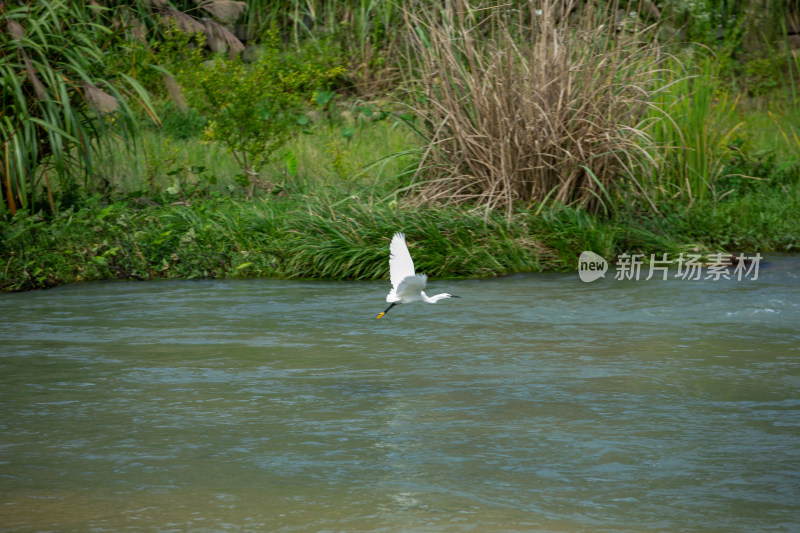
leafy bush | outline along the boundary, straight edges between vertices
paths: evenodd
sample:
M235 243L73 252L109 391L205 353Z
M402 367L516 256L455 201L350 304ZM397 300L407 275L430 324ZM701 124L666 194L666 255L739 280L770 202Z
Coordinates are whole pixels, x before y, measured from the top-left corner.
M201 52L205 36L181 32L173 25L159 51L160 57L169 64L186 91L188 103L208 119L203 136L205 140L221 142L228 147L243 172L242 179L246 184L267 186L260 172L263 167L294 133L299 131L303 124L301 117L311 103L314 92L322 89L334 78L345 71L342 67L332 65L329 58L314 58L311 53L287 54L282 53L276 33L270 34L262 45L259 57L252 64L245 63L240 56L228 58L218 56L206 62Z
M196 109L190 108L183 110L170 103L166 103L159 111L159 116L161 117L163 132L168 136L174 139L186 139L199 138L203 133L206 127L207 121Z
M334 0L248 0L248 9L243 18L243 28L249 39L256 40L276 27L294 45L301 47L312 43L326 53L341 57L348 70L347 80L360 95L373 95L377 91L389 91L395 88L399 80L397 64L399 63L404 42L402 28L402 5L407 0Z

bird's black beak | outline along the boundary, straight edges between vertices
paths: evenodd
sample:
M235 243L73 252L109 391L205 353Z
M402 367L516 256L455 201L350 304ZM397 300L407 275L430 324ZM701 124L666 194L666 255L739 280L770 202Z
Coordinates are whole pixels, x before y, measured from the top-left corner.
M451 294L451 298L461 298L460 296L452 295Z

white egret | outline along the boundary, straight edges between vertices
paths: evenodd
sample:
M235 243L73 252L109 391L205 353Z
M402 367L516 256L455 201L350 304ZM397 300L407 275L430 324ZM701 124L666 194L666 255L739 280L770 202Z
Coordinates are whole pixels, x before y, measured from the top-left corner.
M421 301L433 304L443 299L460 297L446 293L438 294L429 298L423 290L426 286L427 276L423 274L416 274L412 258L405 242L405 237L403 233L397 233L393 236L390 246L390 279L393 286L385 300L392 304L375 318L379 319L383 316L398 303L407 303Z

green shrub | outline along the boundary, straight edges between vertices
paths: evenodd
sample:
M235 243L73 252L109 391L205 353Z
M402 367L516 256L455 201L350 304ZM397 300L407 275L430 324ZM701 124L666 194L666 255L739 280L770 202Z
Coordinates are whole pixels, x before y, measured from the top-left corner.
M229 58L218 56L203 62L202 46L204 39L203 35L182 33L173 25L159 51L159 55L173 70L177 79L186 90L188 103L208 120L203 135L204 140L221 142L229 149L243 173L241 177L244 184L267 186L260 172L292 135L300 131L303 125L301 118L311 104L314 93L323 89L330 80L344 72L343 68L333 65L325 57L315 60L311 53L286 54L281 51L275 31L265 38L258 58L252 63L245 63L240 56Z
M159 115L161 119L164 134L174 139L191 139L201 137L207 125L207 120L200 112L193 108L182 110L173 104L168 102L160 110Z
M743 67L744 85L749 95L755 97L769 95L781 87L780 82L783 74L782 70L785 63L785 57L777 52L760 57L756 57L745 62Z

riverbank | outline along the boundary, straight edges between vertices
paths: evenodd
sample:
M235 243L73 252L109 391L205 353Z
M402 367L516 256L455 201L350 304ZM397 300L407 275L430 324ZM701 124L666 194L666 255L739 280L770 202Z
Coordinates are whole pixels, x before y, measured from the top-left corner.
M775 252L800 251L800 184L755 183L719 201L689 204L663 204L659 213L640 213L618 207L614 214L603 217L567 207L517 210L509 220L497 213L452 206L416 206L400 202L371 203L369 199L350 197L334 200L295 195L246 200L225 195L161 204L149 200L104 201L96 197L52 216L18 214L13 220L0 220L0 292L40 289L81 281L119 279L259 278L388 280L387 246L394 231L404 231L414 252L417 269L434 278L485 278L517 272L574 270L580 251L591 250L609 258L621 253L675 253L680 251Z
M528 5L486 4L475 27L475 6L464 2L441 12L436 5L416 2L376 2L365 10L340 1L306 13L310 25L299 32L298 9L242 3L224 15L210 5L184 13L146 5L129 20L144 20L147 35L123 22L130 14L74 2L45 2L10 10L4 57L15 58L3 75L7 87L19 87L7 104L0 200L0 292L40 289L84 280L257 277L320 279L387 279L387 245L394 231L406 232L419 269L433 277L491 277L515 272L573 269L583 249L609 257L624 253L660 254L684 251L745 253L792 252L800 247L800 97L800 62L790 38L795 29L776 15L756 21L751 8L723 9L700 3L689 13L673 4L661 15L631 10L622 24L614 4L598 10L591 3L563 18L554 5L538 11ZM720 19L726 24L711 30L699 21ZM120 39L98 48L108 31ZM267 26L255 15L271 12ZM63 82L84 79L81 88ZM774 28L769 39L759 28ZM754 48L749 34L764 44ZM66 49L75 61L61 60Z

